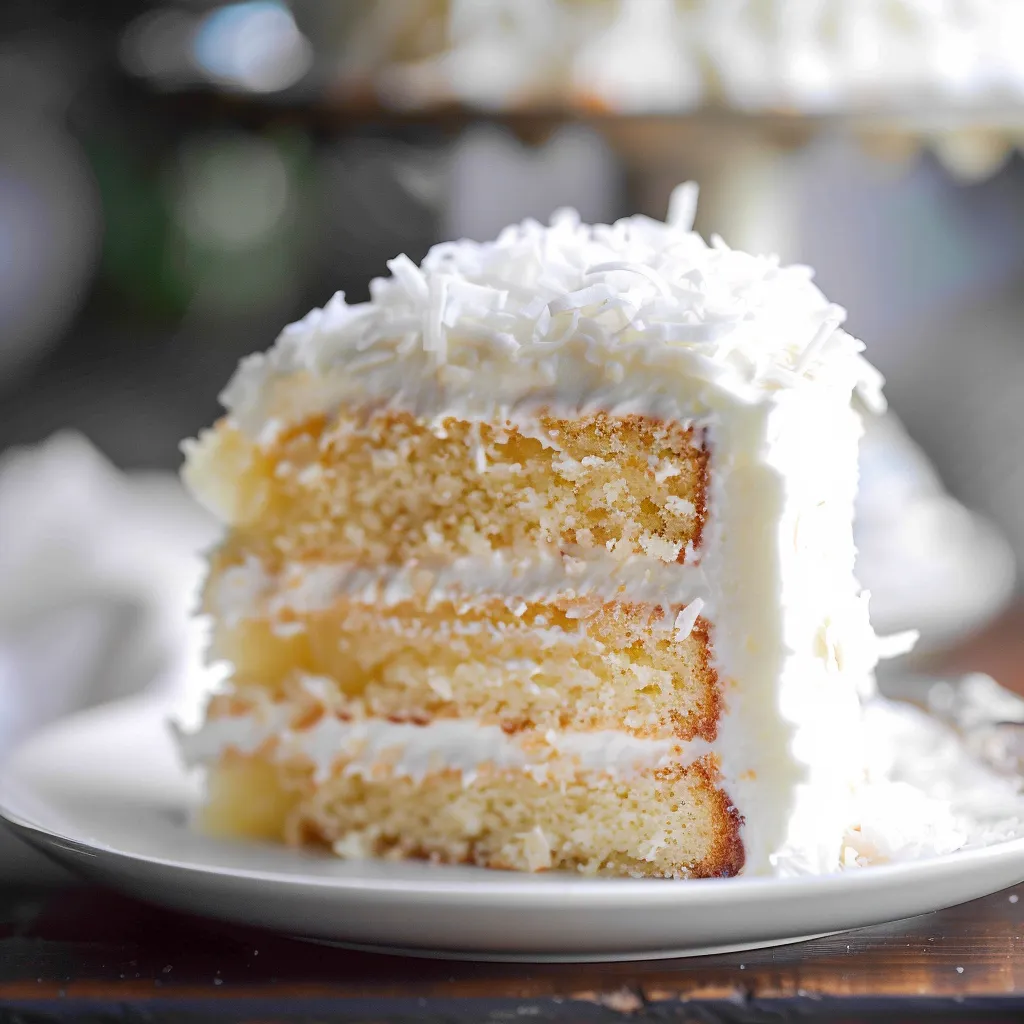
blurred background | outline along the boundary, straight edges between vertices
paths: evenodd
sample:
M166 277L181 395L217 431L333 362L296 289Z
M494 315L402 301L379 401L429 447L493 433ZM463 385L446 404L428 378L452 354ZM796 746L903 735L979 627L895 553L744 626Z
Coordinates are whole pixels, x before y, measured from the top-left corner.
M690 177L702 186L698 229L722 233L730 244L814 265L824 292L850 310L849 325L887 377L893 415L869 425L857 526L861 575L882 633L920 626L923 654L949 647L986 626L1012 602L1024 548L1024 194L1024 7L1016 0L255 0L240 3L6 0L0 5L0 590L0 743L58 712L180 675L198 551L216 531L177 489L178 442L218 416L217 395L241 355L269 346L281 327L341 289L355 302L399 251L417 260L439 238L493 236L506 222L573 204L588 221L641 212L663 217L670 187Z

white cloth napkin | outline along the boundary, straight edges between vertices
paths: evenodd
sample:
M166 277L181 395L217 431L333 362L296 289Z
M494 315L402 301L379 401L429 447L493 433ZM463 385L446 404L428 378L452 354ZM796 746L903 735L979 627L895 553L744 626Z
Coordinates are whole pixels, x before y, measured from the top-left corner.
M200 552L216 540L217 526L185 493L174 474L166 473L121 474L79 434L63 433L32 449L8 451L0 459L0 757L22 736L56 717L91 705L151 689L164 688L186 703L194 697L187 689L196 684L188 663L195 655L195 629L191 619L202 569Z

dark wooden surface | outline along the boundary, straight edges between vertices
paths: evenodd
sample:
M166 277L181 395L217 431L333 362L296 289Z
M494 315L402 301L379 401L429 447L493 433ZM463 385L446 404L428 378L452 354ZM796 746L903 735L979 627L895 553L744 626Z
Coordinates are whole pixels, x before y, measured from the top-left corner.
M912 920L785 947L708 958L594 965L526 965L413 960L316 946L252 931L224 927L155 909L93 887L26 891L0 890L0 1012L15 1020L83 1019L124 1020L306 1020L583 1021L644 1020L736 1021L914 1019L1024 1020L1024 890L1023 886L967 905Z
M1021 600L984 629L959 644L952 650L937 654L924 661L921 666L926 672L945 673L980 671L990 675L1003 686L1024 696L1024 600Z
M791 946L709 958L595 965L524 965L413 960L315 946L262 933L230 928L154 909L94 887L0 888L0 1021L96 1020L111 1021L451 1021L455 1022L669 1020L699 1021L1024 1020L1024 884L985 899L919 918ZM1024 694L1024 609L1014 609L984 633L930 667L987 670L1002 682Z

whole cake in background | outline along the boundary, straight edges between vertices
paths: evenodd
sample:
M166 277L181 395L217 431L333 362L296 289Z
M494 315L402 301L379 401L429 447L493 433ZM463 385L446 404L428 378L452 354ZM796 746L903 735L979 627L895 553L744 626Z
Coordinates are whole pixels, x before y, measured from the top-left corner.
M585 0L406 0L401 4L378 1L348 6L355 18L345 23L335 64L340 74L339 90L353 98L371 94L397 109L456 101L487 108L568 104L639 113L723 105L750 111L837 112L849 109L927 111L937 104L960 110L985 110L1019 102L1024 92L1024 59L1020 43L1024 22L1024 6L1015 0ZM299 4L328 36L334 31L316 6Z
M691 229L697 190L683 185L673 195L667 224L638 215L610 225L583 226L572 211L507 228L495 242L437 244L419 267L400 255L363 304L348 306L342 294L284 331L270 352L246 359L222 396L228 415L186 447L185 481L228 528L211 561L203 608L213 621L212 657L231 664L231 681L211 700L201 729L180 737L187 760L208 768L208 796L200 824L210 832L321 846L345 857L411 857L500 868L664 877L834 871L864 771L862 707L880 649L854 576L853 514L861 402L880 408L880 379L804 268L706 243Z

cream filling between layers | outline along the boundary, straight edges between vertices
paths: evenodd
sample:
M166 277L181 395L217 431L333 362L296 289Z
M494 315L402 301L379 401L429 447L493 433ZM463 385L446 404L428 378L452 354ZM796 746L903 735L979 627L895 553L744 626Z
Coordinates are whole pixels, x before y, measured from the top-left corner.
M209 718L196 732L177 731L181 750L188 765L209 765L217 762L227 751L253 755L269 741L275 741L269 756L280 762L298 758L313 765L318 782L330 777L336 765L343 764L345 774L369 775L382 769L419 780L434 772L458 770L469 785L483 765L524 770L542 779L554 765L624 777L681 761L687 764L714 751L704 740L642 739L616 730L527 732L508 735L499 727L462 719L439 719L427 725L390 722L384 719L343 720L327 713L307 729L294 729L289 726L298 708L284 701L243 715Z
M528 557L508 557L501 553L469 556L434 563L421 561L400 566L361 567L344 563L290 563L277 573L269 573L258 558L250 556L211 579L207 594L208 610L229 624L250 618L273 618L286 611L300 614L324 610L343 597L359 603L389 607L414 599L428 608L444 600L456 603L474 598L497 598L520 603L563 597L621 598L645 603L690 604L699 598L705 608L711 596L701 565L668 563L649 556L631 555L624 558L606 552L580 551L564 554L539 554Z

